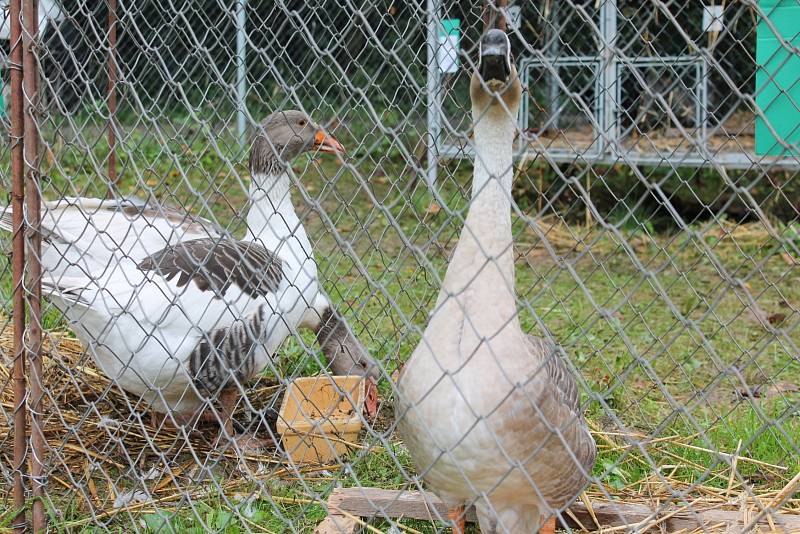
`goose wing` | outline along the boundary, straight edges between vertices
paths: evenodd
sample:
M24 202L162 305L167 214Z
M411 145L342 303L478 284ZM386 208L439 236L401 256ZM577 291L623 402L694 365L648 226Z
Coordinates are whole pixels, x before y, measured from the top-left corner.
M528 337L526 345L536 364L530 371L525 381L513 390L501 408L502 414L495 429L495 433L509 455L525 465L529 475L536 485L537 490L548 504L555 509L561 509L573 501L588 483L596 455L596 445L587 427L580 408L579 390L574 378L551 342L535 337Z
M577 414L580 414L580 399L579 390L574 377L559 354L556 345L546 339L528 335L527 340L533 353L543 355L545 359L544 371L551 383L555 386L561 403L570 408L571 411Z
M138 265L140 271L157 271L169 281L178 276L177 287L183 287L192 281L200 291L212 291L215 298L221 298L233 284L251 298L258 298L276 292L284 278L282 261L278 256L258 243L241 241L223 238L203 238L181 242L165 248L141 261Z

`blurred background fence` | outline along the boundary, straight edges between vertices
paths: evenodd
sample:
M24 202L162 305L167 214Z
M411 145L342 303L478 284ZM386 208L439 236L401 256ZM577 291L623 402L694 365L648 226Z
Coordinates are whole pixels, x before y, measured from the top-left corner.
M382 368L382 408L349 455L322 467L288 465L279 457L249 461L213 459L212 447L191 456L180 433L153 432L134 415L138 406L97 371L57 310L44 301L39 322L44 332L42 406L34 406L45 442L40 475L29 475L30 447L19 471L10 455L17 404L13 396L12 262L3 259L0 440L2 475L8 487L19 473L27 491L39 483L48 520L55 528L121 531L308 531L326 514L326 497L337 486L413 487L407 453L392 432L391 377L418 341L466 210L471 173L469 78L483 24L481 3L460 1L131 1L38 0L38 34L31 41L39 90L29 114L40 148L26 168L38 168L38 194L49 200L70 196L112 196L156 201L210 218L237 236L244 231L247 199L249 138L257 122L276 109L302 109L328 128L349 150L343 161L302 159L295 162L296 206L310 236L323 284ZM800 467L800 178L800 43L797 1L511 0L502 5L520 75L526 87L516 143L515 215L520 310L525 328L554 337L571 357L600 450L590 496L653 505L748 510L752 519L772 506L800 513L794 477ZM320 370L302 338L287 341L277 370L255 389L251 402L277 407L290 380ZM10 5L3 10L3 128L11 129L10 114L27 100L9 91L13 67ZM383 519L373 527L437 531L444 522ZM0 178L6 192L11 186L13 136L1 149ZM0 507L0 528L12 527L15 509L8 494ZM25 294L37 297L29 279Z

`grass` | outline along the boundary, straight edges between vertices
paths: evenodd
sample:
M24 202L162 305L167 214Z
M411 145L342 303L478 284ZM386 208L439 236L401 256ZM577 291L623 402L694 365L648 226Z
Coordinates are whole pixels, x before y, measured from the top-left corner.
M599 447L594 493L633 499L649 494L660 472L679 491L767 492L779 489L800 469L800 401L795 385L800 383L800 271L785 254L796 249L800 226L776 223L770 232L762 225L723 220L695 223L688 231L655 233L645 214L624 214L615 219L568 225L554 209L535 210L536 199L519 198L523 210L515 219L517 282L523 326L536 334L548 332L563 346L577 372ZM467 160L444 165L436 198L420 184L410 187L414 175L390 143L379 151L357 152L343 166L330 159L297 161L294 168L302 188L293 195L313 241L324 285L388 375L405 360L416 345L465 215L471 168ZM191 479L192 500L180 499L182 487L166 487L159 496L175 493L176 499L105 519L102 530L90 516L112 506L103 496L142 487L133 470L108 471L103 475L70 474L82 488L77 494L52 487L52 525L61 531L117 531L180 532L309 531L326 513L320 504L335 485L408 488L405 472L413 471L407 452L391 431L391 386L386 378L379 386L386 402L378 423L364 438L371 449L354 452L347 465L299 480L270 471L250 479L228 465L215 482ZM121 194L159 199L215 219L238 235L246 209L246 177L240 150L229 140L178 123L172 132L132 130L120 146ZM101 175L106 156L100 132L82 131L85 145L61 142L45 135L55 154L43 160L45 196L106 194ZM296 339L288 340L278 372L283 376L314 373L318 368ZM7 259L2 259L0 290L7 315L10 309L10 277ZM58 313L48 307L43 323L50 331L64 326ZM405 527L432 533L442 525L404 520ZM534 183L535 170L523 169L516 181ZM97 483L99 500L86 495L90 479ZM735 478L730 477L732 457L737 457ZM3 180L8 180L7 163L3 163ZM359 144L343 135L345 145ZM260 494L255 500L233 498ZM569 209L582 210L579 199ZM9 443L5 427L0 442ZM104 491L108 480L116 490Z

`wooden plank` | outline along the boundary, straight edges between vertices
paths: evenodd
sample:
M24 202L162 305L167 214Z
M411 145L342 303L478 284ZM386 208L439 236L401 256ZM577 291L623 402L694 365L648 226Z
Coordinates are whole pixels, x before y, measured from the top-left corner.
M744 527L740 511L712 509L698 510L667 508L657 512L652 508L644 504L600 502L591 502L593 512L603 527L641 524L643 526L652 522L657 518L666 518L651 530L657 531L660 524L669 532L685 529L690 531L709 527L723 523L735 527ZM774 513L770 515L776 528L782 528L789 532L800 531L800 515ZM577 502L570 507L570 512L587 528L597 528L589 511L583 503ZM765 515L756 523L759 527L770 528L768 519ZM576 526L565 513L568 524L573 528Z
M360 525L353 519L342 516L334 515L330 515L318 524L314 531L315 534L355 534L358 530Z
M368 518L379 517L400 517L423 520L446 519L448 507L437 497L430 493L423 493L416 491L406 491L388 490L377 488L335 488L327 501L332 514L337 510L342 510L356 516ZM466 521L471 522L476 522L477 518L473 507L466 512Z
M369 518L377 517L404 518L424 520L435 520L446 518L447 507L436 495L414 491L400 491L375 488L336 488L327 502L332 513L341 510L355 516ZM656 512L651 507L641 504L596 501L591 503L593 513L602 527L648 525L658 518L663 518L652 530L658 530L663 527L668 531L691 530L706 528L724 523L733 527L742 527L740 513L736 511L711 509L694 511L669 508ZM800 531L800 515L772 513L773 523L788 532ZM570 507L570 511L581 524L588 529L598 529L591 514L583 503L577 502ZM466 514L466 521L476 522L475 508L470 508ZM563 515L570 528L579 527L567 514ZM761 527L769 527L768 519L764 517L757 523Z

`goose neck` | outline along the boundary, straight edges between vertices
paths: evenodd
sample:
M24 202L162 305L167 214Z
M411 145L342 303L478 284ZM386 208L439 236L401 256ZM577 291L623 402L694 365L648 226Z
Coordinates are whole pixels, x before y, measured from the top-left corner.
M514 122L504 110L499 113L488 112L477 118L474 129L475 151L475 168L472 191L472 198L476 199L486 192L496 195L502 193L510 209L511 190L513 173L513 140L515 128Z
M512 147L514 130L513 122L506 121L503 115L485 114L476 124L474 129L475 153L472 199L459 244L461 251L456 253L462 273L471 283L473 288L489 288L492 299L499 298L497 288L502 287L514 288L513 241L511 222L511 187L513 171ZM513 295L509 294L509 310L513 312ZM487 269L487 260L491 265Z
M284 172L277 175L254 175L250 186L249 195L251 204L247 217L247 238L254 240L259 239L268 244L284 240L295 233L299 224L299 219L296 214L291 197L289 175Z

